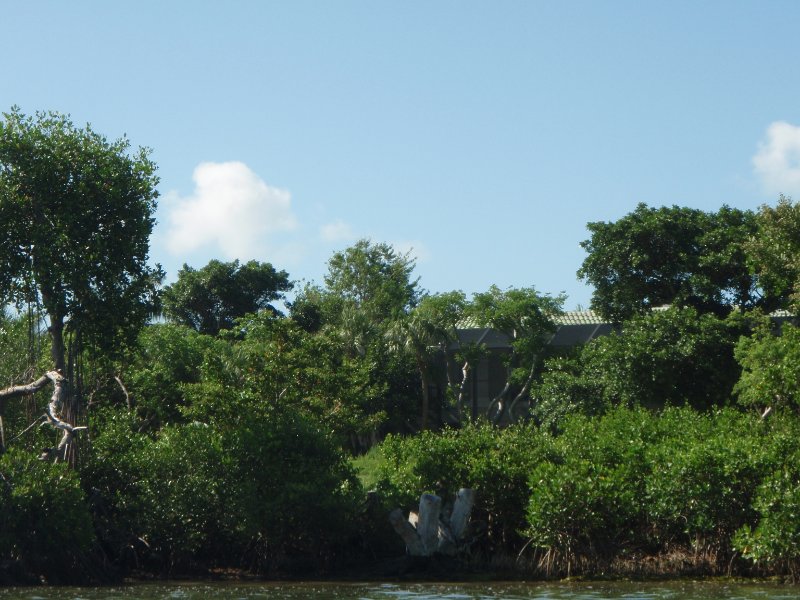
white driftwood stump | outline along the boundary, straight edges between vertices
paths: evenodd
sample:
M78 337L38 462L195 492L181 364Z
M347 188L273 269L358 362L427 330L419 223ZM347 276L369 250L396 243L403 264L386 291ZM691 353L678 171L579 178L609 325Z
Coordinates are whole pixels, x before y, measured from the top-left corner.
M472 489L462 488L458 493L449 519L445 522L441 517L442 498L432 494L423 494L420 499L419 513L411 512L408 519L404 518L402 510L396 509L390 513L389 519L394 529L403 540L411 556L429 557L435 554L455 555L462 548L476 494Z

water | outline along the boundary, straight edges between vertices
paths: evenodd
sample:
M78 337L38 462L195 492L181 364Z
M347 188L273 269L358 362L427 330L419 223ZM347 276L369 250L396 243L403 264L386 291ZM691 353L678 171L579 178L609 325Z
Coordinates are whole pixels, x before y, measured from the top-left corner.
M352 584L332 583L178 583L138 584L99 588L82 588L70 587L10 588L0 589L0 600L198 600L207 598L225 600L254 599L266 598L280 600L424 600L435 599L458 600L691 600L795 600L800 597L800 587L763 584L742 584L683 581L679 582L637 583L434 583L356 583Z

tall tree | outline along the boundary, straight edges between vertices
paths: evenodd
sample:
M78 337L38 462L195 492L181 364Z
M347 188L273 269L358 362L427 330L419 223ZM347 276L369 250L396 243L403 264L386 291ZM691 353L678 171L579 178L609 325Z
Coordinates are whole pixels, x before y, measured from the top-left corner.
M422 297L418 304L408 313L395 320L389 331L389 336L395 347L407 350L413 355L420 377L422 396L421 419L421 429L428 429L430 413L430 392L436 354L443 356L447 364L449 360L448 345L457 338L457 326L464 313L466 302L463 292L455 291L444 294L439 294ZM449 379L449 364L446 365Z
M374 321L384 321L407 311L418 303L420 295L417 279L411 278L416 262L408 253L399 253L388 243L374 243L366 239L361 239L352 246L334 254L328 263L328 272L324 279L327 291L342 304L350 304Z
M749 264L758 277L760 283L773 306L787 307L800 304L800 204L794 203L787 196L781 196L775 207L763 205L757 215L758 234L752 236L746 246Z
M284 293L293 287L285 270L278 271L269 263L261 263L253 260L241 265L238 260L227 262L212 260L206 266L196 270L184 264L175 283L165 288L162 297L165 315L173 321L191 327L202 334L215 335L221 330L233 327L235 319L251 313L267 310L278 313L271 303L282 298Z
M145 148L131 153L127 138L111 142L89 127L76 128L68 116L52 112L26 116L15 106L0 123L0 270L0 296L4 302L41 303L48 320L54 373L67 373L65 337L69 334L100 351L111 351L124 339L130 340L153 311L156 286L161 279L161 270L148 265L149 238L152 231L157 197L155 167ZM72 395L66 394L62 415L50 415L73 427L78 408Z
M750 308L762 303L756 279L748 270L744 244L756 233L756 222L754 213L723 206L717 213L710 213L678 206L653 208L640 203L634 211L615 222L594 222L587 225L592 237L580 244L588 253L577 275L595 287L591 306L605 317L618 322L659 305L692 306L704 312L725 313L735 306Z
M388 244L363 239L344 250L335 253L328 262L328 271L324 278L324 286L307 285L291 305L291 318L307 330L319 332L338 340L342 351L352 359L360 361L369 369L371 389L383 388L383 392L377 400L383 407L372 406L374 410L384 410L394 421L390 426L396 429L405 428L405 419L411 412L416 413L417 383L413 354L396 351L397 347L388 333L398 321L406 318L419 301L421 294L417 279L412 276L416 261L407 253L400 253Z
M742 368L742 374L734 389L741 404L757 408L764 416L773 409L800 412L800 328L789 323L783 324L779 336L770 322L766 321L756 329L754 335L740 338L735 349L735 356Z

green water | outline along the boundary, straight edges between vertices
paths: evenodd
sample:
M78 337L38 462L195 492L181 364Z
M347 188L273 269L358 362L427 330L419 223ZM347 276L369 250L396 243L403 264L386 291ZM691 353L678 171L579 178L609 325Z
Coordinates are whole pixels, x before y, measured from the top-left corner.
M343 584L337 583L182 583L143 584L100 588L12 588L0 589L0 600L126 600L135 599L192 600L208 598L226 600L263 598L293 600L309 599L366 600L418 600L437 599L460 600L483 599L598 600L794 600L800 597L800 587L763 584L733 584L713 582L623 583L485 583L481 584L443 583L396 584L376 583Z

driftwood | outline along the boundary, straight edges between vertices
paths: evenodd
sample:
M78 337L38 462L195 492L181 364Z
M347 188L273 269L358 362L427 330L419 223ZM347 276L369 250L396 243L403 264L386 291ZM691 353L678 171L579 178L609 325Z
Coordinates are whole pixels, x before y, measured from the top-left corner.
M471 512L474 504L475 493L472 489L462 488L458 493L449 519L446 521L441 518L442 501L440 497L432 494L423 494L420 499L419 513L411 512L408 518L404 518L402 510L396 509L390 513L389 520L395 530L405 543L409 554L413 556L428 557L438 554L454 555L463 550Z
M45 449L40 456L40 460L64 460L66 449L77 432L88 428L84 426L76 427L68 423L61 418L61 412L64 405L67 381L60 371L56 370L48 372L35 381L24 385L12 386L0 391L0 410L7 400L20 396L32 394L40 390L50 382L53 384L54 390L45 412L47 420L51 427L62 431L62 437L57 447Z

